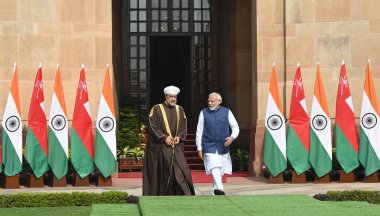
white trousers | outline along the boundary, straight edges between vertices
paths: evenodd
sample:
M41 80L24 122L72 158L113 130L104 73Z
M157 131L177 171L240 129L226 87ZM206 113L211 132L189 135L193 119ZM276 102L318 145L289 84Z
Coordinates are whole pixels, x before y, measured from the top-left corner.
M204 158L204 163L207 176L208 175L210 175L213 168L218 167L221 169L221 173L222 177L224 174L231 174L232 172L232 164L231 160L230 153L219 155L216 151L215 155L214 153L205 153Z
M232 165L231 158L229 153L221 155L219 155L217 151L214 155L214 153L206 153L204 156L204 163L207 176L208 175L212 174L213 178L213 189L216 189L223 190L222 177L225 174L231 174L232 172Z

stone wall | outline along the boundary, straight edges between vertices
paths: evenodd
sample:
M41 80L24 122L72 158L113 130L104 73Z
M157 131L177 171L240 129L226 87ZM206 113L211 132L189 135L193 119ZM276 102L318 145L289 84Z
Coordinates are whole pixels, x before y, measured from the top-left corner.
M223 98L223 105L231 109L237 119L241 131L239 137L235 143L241 148L249 150L249 134L251 127L251 109L252 105L251 96L251 85L252 81L251 62L251 30L249 27L251 24L251 0L225 0L219 2L219 7L218 32L217 36L218 40L218 46L220 50L218 64L219 86L220 92Z
M291 92L297 63L300 60L306 96L306 101L309 114L311 106L314 88L314 84L317 62L320 62L321 71L331 116L334 121L336 98L341 62L345 60L354 106L355 116L359 118L362 99L366 62L370 58L375 85L379 87L380 81L380 3L374 0L259 0L256 1L257 13L256 19L257 25L257 38L253 35L253 40L257 41L256 58L251 60L257 63L257 67L253 67L253 73L257 72L257 119L252 119L252 123L256 123L255 151L254 173L259 173L262 159L262 149L265 113L272 63L276 61L276 65L280 91L283 96L283 105L287 119L289 113ZM377 91L378 101L380 94L380 87Z
M98 106L102 88L104 76L107 63L112 69L112 15L111 0L25 0L21 1L3 0L0 3L0 83L2 87L0 93L0 118L3 114L9 90L10 82L12 78L13 63L17 62L18 66L22 120L26 121L28 117L28 111L35 77L39 63L42 63L44 86L45 105L47 116L50 111L50 107L56 70L56 64L60 64L63 82L68 118L72 118L77 86L82 63L85 65L86 77L93 121L96 120Z

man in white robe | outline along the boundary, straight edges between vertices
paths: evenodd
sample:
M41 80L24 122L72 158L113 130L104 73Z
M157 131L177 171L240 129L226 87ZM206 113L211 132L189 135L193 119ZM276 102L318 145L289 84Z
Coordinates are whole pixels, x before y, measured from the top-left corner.
M216 195L225 195L221 177L225 174L232 174L232 166L229 147L237 137L239 134L239 126L233 114L228 108L221 106L222 100L221 95L215 92L214 92L209 95L207 108L202 109L199 116L196 135L196 143L199 157L204 160L205 169L207 175L213 175L213 194Z

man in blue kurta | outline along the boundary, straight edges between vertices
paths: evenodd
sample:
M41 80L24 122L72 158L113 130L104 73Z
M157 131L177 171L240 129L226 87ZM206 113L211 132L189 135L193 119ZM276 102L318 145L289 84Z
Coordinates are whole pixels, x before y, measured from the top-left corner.
M215 92L214 92L209 95L208 102L208 107L203 109L200 113L197 127L196 138L196 143L199 157L204 160L205 169L207 175L213 175L213 195L224 195L222 180L223 174L232 174L232 166L229 147L237 137L239 134L239 126L233 114L228 108L221 106L222 100L221 95Z

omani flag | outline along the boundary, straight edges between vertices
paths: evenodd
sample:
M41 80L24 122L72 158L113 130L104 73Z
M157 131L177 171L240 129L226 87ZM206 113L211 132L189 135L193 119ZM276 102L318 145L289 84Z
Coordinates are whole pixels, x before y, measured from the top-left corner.
M336 108L335 136L336 142L336 156L341 166L346 173L349 173L359 166L358 153L359 148L358 139L358 135L356 129L356 125L354 112L352 99L349 86L346 70L344 62L342 62L337 95Z
M81 178L88 176L94 169L93 158L94 160L94 147L92 131L92 123L90 111L90 104L88 98L87 83L86 83L84 67L83 65L80 74L80 79L78 84L73 118L72 121L71 148L71 160L74 167L77 172Z
M289 124L287 140L287 146L286 150L288 159L298 176L303 173L310 168L309 157L310 128L309 123L305 98L304 88L303 84L301 71L299 63L298 64L293 84L292 96L291 101L289 119Z
M29 109L28 120L28 128L26 142L26 158L30 165L36 178L40 178L49 168L48 163L48 139L47 126L44 103L43 85L41 64L37 72L34 85L32 96Z

